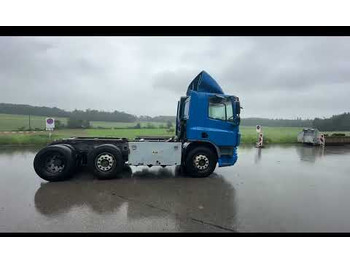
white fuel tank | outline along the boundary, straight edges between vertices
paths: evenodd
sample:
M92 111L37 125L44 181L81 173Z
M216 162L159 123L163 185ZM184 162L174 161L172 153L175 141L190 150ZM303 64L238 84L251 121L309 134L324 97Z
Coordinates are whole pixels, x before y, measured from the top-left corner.
M170 165L180 165L181 161L182 143L180 142L167 142L159 141L161 142L147 141L141 142L129 142L129 150L130 148L129 161L128 159L129 164L137 166L140 165L151 165L156 166L165 165L169 166Z

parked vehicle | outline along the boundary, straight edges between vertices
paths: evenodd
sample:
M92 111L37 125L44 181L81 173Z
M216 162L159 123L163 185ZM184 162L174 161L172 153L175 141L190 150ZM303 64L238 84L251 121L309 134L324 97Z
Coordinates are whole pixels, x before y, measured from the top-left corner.
M305 128L298 134L297 139L297 141L301 143L313 145L319 145L320 143L320 139L319 141L320 135L320 134L318 130L316 129L309 128Z
M181 166L184 173L194 177L207 177L213 172L217 165L221 167L234 165L237 160L237 148L240 142L240 134L239 130L240 120L240 102L238 97L231 95L226 95L216 81L207 72L203 71L190 83L185 96L181 97L178 103L176 123L176 135L170 138L158 137L140 137L132 141L124 138L86 137L76 137L54 141L49 145L38 152L34 160L34 168L37 174L42 178L49 181L58 181L70 178L79 166L88 166L98 179L108 179L115 178L126 165L145 166Z

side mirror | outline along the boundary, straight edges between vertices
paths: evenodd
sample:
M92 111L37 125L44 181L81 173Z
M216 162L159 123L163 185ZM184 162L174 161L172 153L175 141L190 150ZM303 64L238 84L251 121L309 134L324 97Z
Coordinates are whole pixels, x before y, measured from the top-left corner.
M239 125L240 123L240 114L242 106L241 108L240 103L240 102L238 97L234 97L233 95L232 99L233 115L233 122L235 125Z
M234 101L234 110L235 114L239 116L240 114L241 108L239 100L235 100L237 101Z

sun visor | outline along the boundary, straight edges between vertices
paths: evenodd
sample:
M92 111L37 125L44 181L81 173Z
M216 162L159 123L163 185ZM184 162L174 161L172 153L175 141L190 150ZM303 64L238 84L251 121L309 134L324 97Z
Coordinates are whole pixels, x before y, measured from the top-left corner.
M189 86L186 94L187 94L188 97L190 95L190 91L204 92L209 93L224 94L223 90L221 88L218 84L207 72L203 71L197 75L192 81Z

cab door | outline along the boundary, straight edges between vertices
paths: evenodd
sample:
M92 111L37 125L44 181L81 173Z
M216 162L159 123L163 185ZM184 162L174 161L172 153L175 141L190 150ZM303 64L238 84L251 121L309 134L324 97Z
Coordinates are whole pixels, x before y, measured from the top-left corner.
M239 141L238 135L238 124L234 121L236 119L232 101L230 97L226 97L215 95L208 97L208 120L207 124L208 130L208 135L209 139L215 144L219 146L234 146L238 145Z

